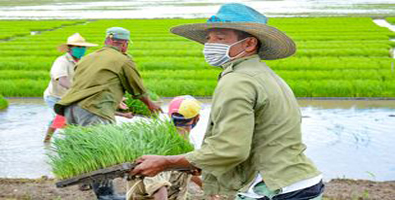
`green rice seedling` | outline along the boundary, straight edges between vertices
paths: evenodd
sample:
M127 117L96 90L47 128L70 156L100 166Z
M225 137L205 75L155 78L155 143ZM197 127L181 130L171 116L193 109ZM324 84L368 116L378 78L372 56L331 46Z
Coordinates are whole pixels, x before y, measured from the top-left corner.
M388 22L391 24L395 24L395 17L387 17L386 20Z
M153 58L151 57L139 57L135 58L135 60L137 64L139 69L144 70L196 70L213 69L213 67L209 65L205 62L203 57L170 57L158 56Z
M53 174L60 179L68 178L85 173L118 164L128 162L132 162L137 158L145 154L168 155L173 155L186 153L193 150L193 146L181 136L178 134L176 129L170 121L162 119L156 119L148 121L144 120L133 123L125 123L121 125L98 125L86 127L76 126L71 126L65 129L61 136L55 139L48 155Z
M127 93L125 95L126 98L125 103L128 107L129 108L128 111L131 112L136 115L151 116L152 114L150 110L148 108L143 102L138 99L134 99L131 94ZM160 101L160 97L155 93L151 91L148 91L148 94L151 100L155 102L155 101L159 102Z
M24 96L33 97L42 97L43 93L46 88L48 84L48 80L40 80L18 79L7 79L5 80L0 80L0 91L4 96L11 97L26 97Z
M0 70L0 79L4 80L7 79L19 79L23 78L32 80L36 80L45 79L49 80L49 72L41 70L34 70L30 71L26 70Z
M0 21L0 39L6 39L15 37L20 36L30 35L32 31L40 31L52 29L76 24L85 22L85 20L39 20L41 21L33 20L20 20L16 21L12 20L8 21L2 21L4 20Z
M283 59L274 61L265 61L269 66L275 70L331 70L340 69L338 70L347 69L391 69L391 67L393 60L392 58L372 57L320 57L292 57L287 59Z
M155 91L162 96L172 97L177 96L183 95L206 96L211 96L213 93L216 86L217 82L216 80L190 80L164 79L166 80L152 79L154 80L147 79L144 84L149 88Z
M219 73L220 75L220 71L219 69L195 70L183 70L179 69L181 70L145 70L141 72L142 77L146 80L150 80L157 79L162 80L166 79L187 80L211 80L216 81L218 78Z
M8 101L5 99L4 98L0 93L0 110L2 110L8 107Z
M53 61L62 54L56 51L55 47L64 42L67 37L76 32L81 33L89 42L102 44L106 28L113 26L120 26L131 30L131 38L133 42L129 48L129 52L133 57L145 81L146 85L162 96L176 96L184 94L189 94L197 96L211 96L216 84L217 74L221 71L208 65L204 60L202 53L202 45L174 35L169 32L169 28L179 24L187 23L204 22L205 19L127 19L123 20L102 20L90 21L78 20L64 21L56 20L34 21L25 20L21 21L0 21L0 36L21 35L24 37L16 37L12 40L0 43L0 68L4 73L0 75L0 92L7 90L6 96L41 96L42 92L32 91L29 87L45 89L46 85L42 80L48 80L48 74ZM296 42L298 50L296 54L290 58L271 61L266 61L270 67L297 88L295 93L300 97L317 95L330 96L343 94L349 97L372 93L369 85L359 84L362 86L354 87L355 81L361 79L375 81L380 85L382 93L372 92L380 98L380 94L388 95L393 93L386 86L395 79L390 71L393 59L390 55L390 49L395 46L395 43L388 40L395 35L386 28L377 26L369 17L315 17L313 18L272 18L269 23L285 32ZM311 91L310 85L319 79L333 81L329 84L337 85L332 89L323 83L318 83L317 87L321 85L326 89L318 93ZM25 36L32 30L60 28L52 31L45 31L37 35ZM351 92L342 92L337 88L351 88ZM17 91L9 91L15 86L28 88L21 88ZM100 48L100 47L89 48L88 53ZM391 23L395 18L387 18ZM20 83L24 79L28 84ZM27 73L18 71L28 71ZM348 81L352 81L350 86Z
M391 80L395 79L394 74L388 69L343 69L345 70L339 69L333 70L276 70L276 73L280 75L283 79L288 80L322 80L326 79L337 80L353 80L357 79L370 80Z

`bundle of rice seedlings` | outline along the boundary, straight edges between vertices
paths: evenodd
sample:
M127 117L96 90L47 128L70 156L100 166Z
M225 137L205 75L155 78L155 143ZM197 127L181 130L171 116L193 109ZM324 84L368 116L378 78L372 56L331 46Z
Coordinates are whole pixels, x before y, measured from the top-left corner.
M6 99L5 100L1 94L0 96L0 110L4 109L8 107L8 101Z
M60 179L64 179L111 166L127 162L132 162L139 157L146 154L165 155L173 155L182 154L193 150L193 146L181 136L178 134L176 129L170 121L162 119L156 119L152 120L143 120L133 123L125 123L121 125L99 125L86 127L76 126L71 126L66 128L62 136L54 140L53 145L48 153L49 159L49 163L52 167L52 171L55 176Z
M147 106L141 101L138 99L133 99L131 95L128 93L126 93L125 96L126 98L125 103L128 107L130 109L127 111L131 112L136 115L151 116L151 113ZM152 101L160 101L160 97L155 93L151 91L148 91L149 96Z

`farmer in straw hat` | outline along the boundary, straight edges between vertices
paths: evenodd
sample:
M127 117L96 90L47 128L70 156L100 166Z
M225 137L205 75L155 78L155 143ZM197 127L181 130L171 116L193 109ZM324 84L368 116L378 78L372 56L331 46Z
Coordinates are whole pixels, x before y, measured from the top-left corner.
M322 182L322 176L310 159L303 153L306 148L301 139L301 115L296 98L289 86L266 65L262 60L272 60L289 57L296 51L295 43L282 32L268 25L266 17L253 9L241 4L232 3L223 5L217 13L208 19L207 23L190 24L182 25L172 28L171 32L205 45L203 53L207 62L211 65L219 67L223 69L213 96L213 100L208 128L201 149L182 155L168 156L146 155L136 160L139 164L130 174L135 175L153 176L164 170L181 167L189 167L201 169L203 173L203 188L206 194L210 196L219 194L236 195L236 199L321 199L324 186Z
M153 199L158 200L167 199L176 200L185 199L187 195L189 181L192 181L201 187L202 183L199 176L193 176L193 174L176 171L165 171L167 172L162 172L153 177L146 177L143 179L135 179L128 182L128 188L126 200L141 199ZM176 97L169 103L168 110L168 114L171 120L177 128L178 133L182 135L185 139L189 141L189 133L199 121L201 107L201 103L192 96L187 95L185 96L180 96Z
M53 64L51 69L50 74L51 79L44 93L44 99L47 104L50 108L55 117L54 108L54 104L60 100L65 94L71 85L74 73L74 68L76 64L84 55L86 51L87 47L97 46L97 44L87 43L83 37L78 33L76 33L67 38L67 42L57 47L60 52L66 52L65 54L57 58ZM49 142L56 128L51 124L48 128L44 142ZM61 116L56 116L56 118L61 120Z

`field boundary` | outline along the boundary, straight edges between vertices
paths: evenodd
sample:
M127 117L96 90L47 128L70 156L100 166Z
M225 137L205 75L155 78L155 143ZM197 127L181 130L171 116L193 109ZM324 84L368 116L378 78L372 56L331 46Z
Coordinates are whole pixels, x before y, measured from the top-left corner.
M29 31L31 32L21 35L16 35L1 39L0 38L0 42L8 42L17 39L31 36L38 35L42 34L44 32L53 31L67 27L72 26L83 25L95 20L88 20L86 21L80 21L75 23L69 24L62 24L59 26L48 29L40 30L35 30L33 29ZM71 19L70 21L72 21Z

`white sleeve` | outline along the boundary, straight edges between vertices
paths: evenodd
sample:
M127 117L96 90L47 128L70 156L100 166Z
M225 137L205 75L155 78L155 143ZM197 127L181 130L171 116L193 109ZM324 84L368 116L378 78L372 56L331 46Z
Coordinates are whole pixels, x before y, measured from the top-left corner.
M67 70L68 63L67 59L63 56L57 58L53 64L50 72L51 76L54 80L58 80L61 77L68 76L68 68Z

